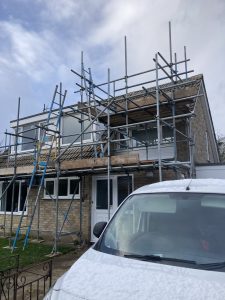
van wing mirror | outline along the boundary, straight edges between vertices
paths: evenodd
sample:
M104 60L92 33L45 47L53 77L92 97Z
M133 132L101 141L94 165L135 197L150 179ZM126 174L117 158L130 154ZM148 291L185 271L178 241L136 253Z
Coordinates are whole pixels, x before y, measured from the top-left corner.
M107 222L99 222L97 223L96 223L93 229L93 233L95 237L99 238L104 229L107 224Z

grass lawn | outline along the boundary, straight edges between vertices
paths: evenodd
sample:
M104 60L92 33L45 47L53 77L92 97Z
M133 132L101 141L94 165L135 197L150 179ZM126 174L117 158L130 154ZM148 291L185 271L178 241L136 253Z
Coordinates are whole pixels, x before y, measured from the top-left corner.
M0 238L0 271L6 269L14 264L13 260L7 259L11 256L20 254L19 255L19 265L20 267L24 267L34 263L37 263L48 259L49 258L45 256L51 253L52 249L52 245L46 245L43 243L29 243L27 247L23 251L23 240L17 242L17 247L12 254L10 249L5 249L4 247L9 245L9 241L8 240L4 238ZM67 246L60 246L58 247L58 251L64 254L74 249L73 245L69 246L65 245Z

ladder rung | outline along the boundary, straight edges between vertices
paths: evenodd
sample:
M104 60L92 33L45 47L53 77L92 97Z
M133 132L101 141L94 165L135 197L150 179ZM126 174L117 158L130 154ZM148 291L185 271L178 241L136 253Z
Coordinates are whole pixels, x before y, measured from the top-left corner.
M57 91L56 94L63 96L65 95ZM53 103L55 103L54 100Z
M59 115L59 114L52 112L51 114L58 117Z
M45 161L40 161L39 164L39 166L43 166L43 167L47 166L47 162Z
M60 104L54 101L53 102L53 103L59 106L60 106Z

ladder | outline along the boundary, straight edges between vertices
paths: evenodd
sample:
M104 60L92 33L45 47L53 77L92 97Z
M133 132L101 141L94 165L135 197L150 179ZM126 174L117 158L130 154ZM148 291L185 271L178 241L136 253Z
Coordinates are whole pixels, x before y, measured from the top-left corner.
M34 167L32 172L26 197L21 215L18 226L16 232L11 251L14 252L22 228L26 228L26 232L24 240L23 249L27 246L30 232L35 214L39 201L39 197L42 189L44 185L44 180L48 169L48 165L51 158L51 154L53 149L56 145L57 138L60 138L59 126L67 91L65 91L62 95L61 88L58 92L58 85L56 85L51 104L48 113L47 119L45 123L41 128L43 130L42 135L39 146L36 152L36 157L34 160ZM29 198L31 190L35 180L36 175L41 176L38 189L32 210L31 216L28 216L28 225L23 226L24 219L26 210L28 206ZM48 145L48 149L43 151L44 144L45 146L46 139L48 136L49 132L53 135L50 143ZM44 151L45 161L41 159ZM57 101L57 95L59 95L59 101Z

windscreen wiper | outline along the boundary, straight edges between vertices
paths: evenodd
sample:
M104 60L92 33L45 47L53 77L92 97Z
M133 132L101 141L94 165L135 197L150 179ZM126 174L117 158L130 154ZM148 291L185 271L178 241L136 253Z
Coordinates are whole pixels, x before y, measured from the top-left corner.
M156 254L146 255L127 254L124 254L124 257L133 259L137 259L145 261L168 261L182 263L192 264L196 264L196 261L190 260L181 259L175 258L165 257L161 255Z

